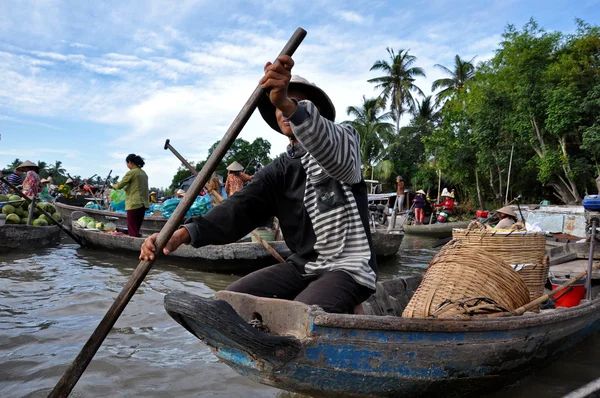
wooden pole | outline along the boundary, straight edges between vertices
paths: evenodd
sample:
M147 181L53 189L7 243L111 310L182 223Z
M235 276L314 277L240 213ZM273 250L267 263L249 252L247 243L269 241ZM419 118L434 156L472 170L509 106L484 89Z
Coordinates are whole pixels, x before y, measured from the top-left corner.
M81 376L122 312L151 268L155 260L142 260L132 274L112 305L75 359L66 370L62 377L49 395L50 398L61 397L67 397ZM181 222L197 196L212 174L260 102L266 92L259 83L217 146L207 161L185 196L161 230L155 242L156 252L161 252ZM298 47L306 35L306 31L298 27L279 55L292 55Z
M33 218L36 205L36 197L34 196L31 201L29 208L28 216L27 225L32 225Z
M518 315L521 315L527 311L538 306L565 289L573 284L588 274L587 270L578 274L563 284L554 289L549 293L538 298L525 305L514 310L509 312L504 312L493 314L487 315L488 318L503 317ZM600 268L600 262L598 262L590 269L589 273Z
M55 223L70 237L81 246L85 246L79 238L74 235L63 225L53 218L53 216L40 207L38 208L41 212L47 216ZM6 179L4 177L0 177L0 181L1 181L15 191L17 195L21 196L27 203L31 204L32 200L21 192Z
M285 259L267 242L259 235L254 231L250 232L254 238L265 247L265 248L275 259L281 263L285 263ZM170 139L167 139L164 146L164 150L169 149L189 170L193 175L197 177L198 173L193 166L182 157L173 147L170 143ZM217 203L221 203L223 199L219 193L214 189L210 191L216 199Z
M510 185L510 180L512 164L513 155L514 147L514 143L511 148L511 151L509 163L509 167L507 179L506 193L505 198L505 205L507 204L508 200L509 191Z
M104 181L103 185L100 191L101 194L104 200L104 192L106 185L107 184L110 177L112 173L112 169L111 169L108 174L105 180ZM107 202L103 203L105 204L109 203Z

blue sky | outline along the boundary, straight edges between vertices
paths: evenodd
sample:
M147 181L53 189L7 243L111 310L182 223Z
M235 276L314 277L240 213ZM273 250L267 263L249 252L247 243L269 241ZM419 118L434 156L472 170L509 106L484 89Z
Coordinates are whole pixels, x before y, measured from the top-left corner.
M588 0L569 1L463 0L412 2L399 1L273 0L220 1L186 0L100 1L35 0L30 1L4 0L0 4L0 168L16 158L53 162L60 159L71 174L105 176L111 168L115 176L126 172L124 158L129 152L145 156L151 186L167 186L180 163L162 148L167 137L186 158L197 161L206 158L208 148L222 136L260 79L264 63L272 59L299 25L309 32L295 56L295 72L319 85L328 92L337 108L338 122L346 119L345 109L350 105L360 105L363 96L372 97L378 94L366 80L379 74L368 71L375 60L387 58L386 48L409 49L428 75L416 83L428 94L432 81L443 76L434 64L451 66L455 55L482 61L491 57L508 22L521 28L532 16L547 30L573 31L575 17L597 24L600 14L600 2ZM287 140L268 128L256 111L239 137L249 140L262 137L272 142L272 157L282 152Z

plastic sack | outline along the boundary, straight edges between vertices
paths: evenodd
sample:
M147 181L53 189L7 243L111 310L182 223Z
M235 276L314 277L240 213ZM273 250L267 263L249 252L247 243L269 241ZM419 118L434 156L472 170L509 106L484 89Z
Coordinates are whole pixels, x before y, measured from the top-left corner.
M206 214L210 210L212 206L209 196L205 195L206 196L200 196L196 198L190 209L186 214L186 217L199 216Z
M110 194L111 200L112 198L113 206L113 208L115 203L116 204L123 202L126 200L126 194L124 190L120 189L114 189Z
M84 207L89 209L100 210L101 210L98 204L92 201L88 201Z
M188 211L185 216L187 218L194 216L198 216L206 214L210 210L212 206L210 199L207 195L197 197L191 207ZM162 205L162 217L166 218L170 218L173 213L181 201L181 198L173 198L165 201Z

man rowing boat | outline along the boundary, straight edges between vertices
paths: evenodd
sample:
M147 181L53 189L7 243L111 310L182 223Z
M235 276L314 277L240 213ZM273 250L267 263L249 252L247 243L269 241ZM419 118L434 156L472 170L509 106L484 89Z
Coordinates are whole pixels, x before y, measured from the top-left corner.
M288 56L280 56L276 64L267 63L261 83L271 93L258 105L261 114L270 127L288 137L290 141L287 152L259 171L248 185L202 217L192 217L172 237L164 248L164 254L170 253L182 244L188 243L195 247L235 242L273 216L277 216L287 245L293 253L285 262L252 273L229 285L228 290L266 297L295 300L308 304L321 306L325 311L336 313L352 313L354 308L374 293L377 276L377 268L368 221L367 187L362 177L359 136L351 126L335 124L335 108L324 91L298 76L290 76L294 61ZM158 233L145 240L139 259L153 259L155 254L155 241Z

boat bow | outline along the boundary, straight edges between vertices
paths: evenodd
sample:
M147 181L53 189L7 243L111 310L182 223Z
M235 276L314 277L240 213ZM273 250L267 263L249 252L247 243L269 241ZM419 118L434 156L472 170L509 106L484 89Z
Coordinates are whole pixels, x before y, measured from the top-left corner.
M264 332L252 326L236 312L228 302L218 299L208 299L195 295L183 292L176 292L166 295L164 302L165 308L170 316L187 330L215 350L236 351L244 355L253 362L262 362L260 367L267 366L273 370L283 366L296 357L302 346L300 341L294 336L277 335ZM256 319L261 320L259 314L255 313Z

